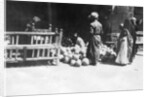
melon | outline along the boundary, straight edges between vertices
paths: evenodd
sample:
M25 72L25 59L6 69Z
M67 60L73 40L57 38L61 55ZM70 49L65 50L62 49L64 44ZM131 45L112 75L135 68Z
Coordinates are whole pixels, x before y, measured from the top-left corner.
M82 48L80 51L80 55L81 54L85 55L86 53L86 49Z
M79 54L79 53L81 49L79 45L75 45L75 53L78 54Z
M53 60L52 63L52 65L57 65L57 64L56 60Z
M78 60L80 56L78 55L80 54L75 54L71 57L75 60Z
M79 59L83 59L85 56L83 54L79 54Z
M53 49L51 50L52 56L55 56L56 52L57 51Z
M60 53L63 54L66 52L66 48L62 47L60 49Z
M69 63L70 59L67 55L66 57L65 55L64 60L65 63Z
M84 58L82 61L82 65L85 66L90 64L90 62L88 58Z
M59 56L59 60L62 61L63 61L64 57L64 55L60 54Z
M79 59L78 59L75 64L75 66L81 66L82 65L82 61Z
M72 59L71 58L70 65L73 66L76 64L76 60Z

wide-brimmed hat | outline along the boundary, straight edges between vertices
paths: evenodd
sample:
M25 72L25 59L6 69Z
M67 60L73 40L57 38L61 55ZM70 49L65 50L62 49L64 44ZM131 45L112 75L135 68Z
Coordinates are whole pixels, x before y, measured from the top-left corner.
M99 14L97 12L93 12L89 15L89 19L90 18L98 19L99 18Z

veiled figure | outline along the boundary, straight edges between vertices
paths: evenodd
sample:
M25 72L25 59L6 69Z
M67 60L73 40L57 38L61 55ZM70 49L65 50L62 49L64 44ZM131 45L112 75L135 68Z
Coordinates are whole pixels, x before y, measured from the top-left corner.
M130 60L132 52L133 43L133 39L128 30L129 29L124 28L123 25L120 25L120 29L121 31L117 44L117 56L115 61L116 63L121 65L125 65L130 63Z

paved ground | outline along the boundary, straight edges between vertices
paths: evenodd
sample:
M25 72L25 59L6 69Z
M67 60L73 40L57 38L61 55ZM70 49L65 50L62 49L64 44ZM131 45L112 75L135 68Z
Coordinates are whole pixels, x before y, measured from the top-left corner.
M7 68L6 71L7 76L6 79L6 94L9 95L15 95L40 94L61 93L83 92L98 91L102 91L121 90L125 90L142 89L143 85L142 82L143 75L142 77L143 70L142 72L143 66L143 57L140 53L135 58L133 64L125 66L119 66L107 64L100 64L97 66L92 66L72 67L70 66L62 63L57 66L49 66L45 65L24 67L15 67Z

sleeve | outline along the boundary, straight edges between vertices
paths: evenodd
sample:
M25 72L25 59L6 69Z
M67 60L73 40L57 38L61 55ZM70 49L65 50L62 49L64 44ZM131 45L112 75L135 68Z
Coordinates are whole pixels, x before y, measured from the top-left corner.
M93 34L94 32L94 30L92 24L90 24L90 34Z

